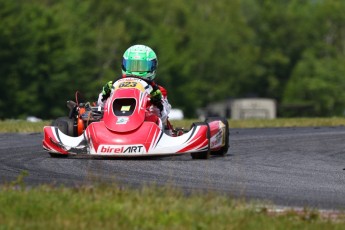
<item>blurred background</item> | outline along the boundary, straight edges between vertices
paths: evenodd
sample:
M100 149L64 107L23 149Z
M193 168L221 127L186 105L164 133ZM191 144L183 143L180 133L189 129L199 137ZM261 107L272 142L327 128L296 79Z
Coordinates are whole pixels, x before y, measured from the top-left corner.
M241 98L265 98L274 101L277 117L313 117L344 116L345 105L345 0L219 0L215 1L203 0L152 0L140 1L134 0L118 1L80 0L0 0L0 119L35 117L50 119L69 114L65 102L74 98L75 92L79 91L87 101L96 101L103 84L120 76L122 55L129 46L136 44L145 44L154 49L158 56L159 63L156 81L167 88L170 102L174 108L178 108L183 112L185 117L193 118L207 114L213 114L212 105L221 104L220 111L230 118L232 101Z

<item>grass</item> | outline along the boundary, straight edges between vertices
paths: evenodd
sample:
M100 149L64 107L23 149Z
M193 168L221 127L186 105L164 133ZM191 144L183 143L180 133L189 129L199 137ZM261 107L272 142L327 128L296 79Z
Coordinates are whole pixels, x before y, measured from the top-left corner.
M31 122L29 122L21 120L5 120L1 121L0 119L0 133L11 132L21 132L26 133L39 132L43 132L43 127L46 125L50 125L51 121Z
M233 120L229 119L230 128L256 128L279 127L299 127L322 126L341 126L345 125L345 118L341 117L336 117L332 118L281 118L269 120ZM44 121L33 123L20 120L4 120L0 122L0 132L42 132L43 126L51 124L51 121ZM192 123L200 120L194 119L187 119L183 120L170 121L174 127L183 127L189 129Z
M280 118L269 120L259 119L237 120L233 120L229 119L230 128L257 128L280 127L300 127L323 126L341 126L345 125L345 117L334 117L332 118ZM182 120L180 121L172 121L173 125L177 127L188 127L194 122L198 120Z
M75 188L55 187L47 185L30 188L23 186L3 185L0 189L0 229L231 229L340 229L344 229L344 222L338 217L335 221L328 218L323 218L316 210L305 210L301 213L291 210L279 215L270 213L264 208L258 208L258 206L250 205L244 201L233 199L227 196L213 193L205 193L185 195L180 190L169 187L159 188L152 186L135 189L125 188L114 185L98 185Z

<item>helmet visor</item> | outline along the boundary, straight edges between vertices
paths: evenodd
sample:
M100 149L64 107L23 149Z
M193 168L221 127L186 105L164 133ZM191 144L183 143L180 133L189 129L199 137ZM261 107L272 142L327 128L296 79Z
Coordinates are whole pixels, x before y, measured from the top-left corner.
M147 72L152 71L154 66L154 62L153 61L141 60L123 60L123 67L125 71L134 72Z

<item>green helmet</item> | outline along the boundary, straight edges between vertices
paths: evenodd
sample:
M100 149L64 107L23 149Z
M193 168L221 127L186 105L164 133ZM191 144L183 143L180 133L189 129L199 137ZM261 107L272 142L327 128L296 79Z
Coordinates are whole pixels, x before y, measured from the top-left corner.
M123 56L122 67L122 73L124 77L132 76L141 78L149 80L153 80L156 74L156 70L158 63L157 57L154 51L150 47L143 45L135 45L128 48L125 52Z

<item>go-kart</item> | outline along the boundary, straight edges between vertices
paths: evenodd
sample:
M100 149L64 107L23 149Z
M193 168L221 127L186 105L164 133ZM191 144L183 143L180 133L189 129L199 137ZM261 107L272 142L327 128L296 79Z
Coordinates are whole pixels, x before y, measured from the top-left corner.
M94 156L117 157L131 157L177 155L190 153L193 159L206 159L213 155L218 155L222 156L227 153L229 146L229 126L228 121L224 118L208 118L203 122L197 122L192 124L189 130L185 130L173 127L169 121L163 125L162 120L148 110L150 106L150 93L153 89L148 83L141 79L135 78L122 78L114 83L114 88L112 93L105 103L103 107L93 106L88 103L80 103L69 101L66 103L70 110L68 117L61 117L53 121L52 126L44 126L44 131L43 148L53 157L66 157L70 155L79 155L84 154Z

